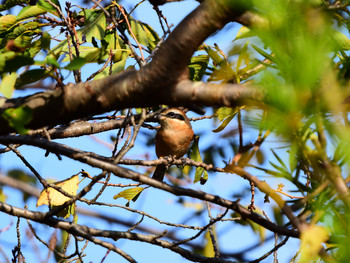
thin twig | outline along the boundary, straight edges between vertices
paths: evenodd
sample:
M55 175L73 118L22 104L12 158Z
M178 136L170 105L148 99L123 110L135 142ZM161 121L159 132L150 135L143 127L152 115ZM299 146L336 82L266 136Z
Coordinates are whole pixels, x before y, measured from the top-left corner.
M126 22L130 33L132 37L135 41L136 42L138 47L140 51L142 62L144 62L145 60L142 50L142 48L140 44L137 40L137 39L132 30L127 16L124 9L121 5L117 5L117 7L123 16ZM143 63L141 63L140 67L141 66L142 66Z
M229 210L230 209L226 209L226 211L224 213L220 214L214 219L212 220L205 226L195 235L194 236L183 240L179 242L173 243L173 246L178 246L182 244L186 243L195 239L198 237L211 226L215 224L215 223L219 221L226 215Z
M209 226L209 232L213 247L215 255L215 257L219 258L220 256L220 251L219 251L217 242L214 234L213 227L211 226ZM211 210L208 202L205 202L206 204L207 209L209 218L210 218L210 221L212 221L214 220L211 214Z

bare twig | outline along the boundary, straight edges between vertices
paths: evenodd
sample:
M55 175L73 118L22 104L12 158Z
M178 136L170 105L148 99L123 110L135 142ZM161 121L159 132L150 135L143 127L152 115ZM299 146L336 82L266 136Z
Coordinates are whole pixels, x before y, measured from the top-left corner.
M211 226L209 226L209 232L213 247L215 255L215 257L219 258L220 256L220 251L219 251L217 242L214 234L213 227ZM211 214L211 210L208 202L205 202L206 204L207 209L209 218L210 218L210 221L213 221L214 219Z

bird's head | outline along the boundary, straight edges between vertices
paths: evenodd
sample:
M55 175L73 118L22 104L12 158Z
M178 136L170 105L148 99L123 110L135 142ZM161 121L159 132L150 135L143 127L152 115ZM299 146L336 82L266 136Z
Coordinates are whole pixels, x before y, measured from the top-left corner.
M162 129L168 129L166 128L175 129L180 128L185 126L192 129L191 125L186 115L182 110L175 108L170 108L159 114L159 120Z

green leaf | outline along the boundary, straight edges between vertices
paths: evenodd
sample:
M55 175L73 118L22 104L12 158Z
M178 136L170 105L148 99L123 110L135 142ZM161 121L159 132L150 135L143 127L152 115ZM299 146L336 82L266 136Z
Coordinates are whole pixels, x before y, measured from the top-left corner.
M235 107L234 109L229 107L220 107L217 111L216 113L218 117L219 120L222 121L226 118L232 115L237 113L237 109Z
M0 33L4 32L6 31L16 23L16 16L12 15L5 15L0 17Z
M236 70L237 72L240 68L242 64L243 61L246 65L247 66L249 66L249 60L250 62L249 58L248 47L248 43L249 42L245 43L243 47L242 47L240 52L239 55L237 62Z
M281 165L287 170L287 166L286 165L283 161L282 158L279 157L276 152L272 149L271 150L273 154Z
M0 57L0 73L3 72L14 72L18 69L22 67L22 66L31 65L35 62L34 61L31 57L27 55L27 53L22 54L18 52L9 51L9 52L2 53Z
M118 62L113 64L112 69L111 75L112 74L113 74L123 71L125 67L126 61L126 59L124 59ZM106 67L105 69L94 78L94 80L101 79L106 77L109 76L110 71L110 67Z
M135 36L138 42L142 45L148 46L148 41L146 33L144 27L142 23L134 19L130 19L130 24L131 30Z
M220 55L219 51L216 50L210 47L206 46L204 46L204 50L206 51L209 56L213 61L215 65L220 65L225 62L224 58Z
M17 77L17 75L14 71L13 73L7 74L2 78L0 85L0 92L7 98L11 98L14 90Z
M48 50L50 47L51 38L49 34L46 32L44 32L39 39L33 42L32 43L29 48L28 51L29 52L31 57L33 57L39 52L43 50ZM49 54L48 56L50 56Z
M78 31L85 35L88 42L92 42L93 37L98 39L101 40L104 38L105 34L106 24L106 20L104 12L100 10L96 10L84 9L84 12L86 21L86 25L81 29Z
M38 15L46 13L47 12L43 9L37 6L26 6L19 12L16 18L17 21L20 21L29 18L38 16Z
M67 218L71 215L74 215L75 213L75 203L74 203L70 205L66 207L65 207L56 214L57 217ZM52 206L52 210L53 209L60 206Z
M78 57L74 58L67 66L63 67L68 70L77 70L79 69L87 63L85 59L81 57Z
M333 35L333 36L335 39L335 40L340 47L345 50L350 50L350 41L348 37L344 34L342 32L336 31L335 31Z
M55 7L46 1L44 0L38 0L37 4L37 8L38 7L42 9L53 13L57 13L57 11L56 7ZM61 9L61 7L59 1L60 0L51 0L52 3Z
M19 47L20 48L25 48L29 46L30 46L32 39L30 36L26 35L21 35L16 38L15 38L14 42L15 46Z
M145 188L141 187L136 187L128 189L122 191L113 197L113 199L124 198L129 201L134 200L134 198L138 196Z
M222 122L221 125L217 128L212 131L216 133L217 133L223 130L231 121L235 116L237 114L238 110L242 108L243 107L237 107L233 109L231 108L225 107L221 107L217 112L219 120L223 121Z
M32 69L34 70L29 70L20 75L16 82L16 87L21 87L28 84L33 83L42 79L43 79L48 76L48 71L45 69Z
M263 50L256 46L257 45L252 44L251 46L261 55L266 58L270 60L270 61L274 61L273 55L272 57L271 55L267 53Z
M12 169L7 172L7 176L8 176L17 180L27 183L31 185L35 185L35 184L37 180L36 178L26 173L22 170L18 169Z
M190 155L192 160L196 161L197 162L203 162L201 157L198 145L199 141L199 137L197 136L196 136L192 145L191 149L191 153ZM194 179L194 183L197 183L199 180L203 185L208 179L208 174L206 170L204 168L200 167L196 167L195 177Z
M2 5L0 5L0 12L3 11L7 10L15 6L19 5L28 4L29 1L27 0L8 0L4 1L1 1L5 3Z
M8 121L10 126L14 128L18 133L22 135L27 133L29 131L24 126L32 120L32 109L27 106L21 106L17 108L11 108L7 109L3 112L1 116Z
M260 165L264 163L266 158L265 157L264 152L259 148L256 152L255 156L256 156L257 161Z
M82 41L82 36L85 35L88 42L92 42L92 38L103 39L103 38L105 34L106 22L104 13L99 11L84 10L84 13L86 17L87 21L85 26L77 31L77 33L78 41ZM54 54L57 58L62 52L68 52L68 43L66 39L62 41L57 45L50 50L50 53ZM81 47L81 49L87 48L85 47Z
M45 61L46 64L54 66L58 68L60 68L60 67L59 63L58 63L56 58L51 54L50 54L46 56Z
M207 55L200 55L191 58L191 61L188 67L189 67L190 75L190 79L193 81L200 81L204 75L208 65L209 61L209 56Z
M156 47L160 39L158 35L154 30L152 27L145 23L143 23L143 29L145 30L147 38L148 43L148 47L152 50Z

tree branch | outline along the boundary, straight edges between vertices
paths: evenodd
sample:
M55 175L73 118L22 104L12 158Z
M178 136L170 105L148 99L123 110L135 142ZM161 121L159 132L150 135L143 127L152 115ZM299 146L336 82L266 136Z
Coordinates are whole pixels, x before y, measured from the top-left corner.
M155 187L178 196L186 196L213 203L223 207L231 209L235 211L245 218L248 218L254 222L270 230L270 231L284 235L295 237L299 237L299 232L275 224L269 221L257 214L240 205L237 201L231 201L218 196L209 194L205 192L173 186L158 181L133 171L117 165L111 162L110 158L99 156L93 153L86 152L76 149L54 142L39 138L39 139L28 136L0 136L0 143L6 144L13 143L25 144L34 146L45 149L57 154L63 155L91 166L100 168L107 171L111 172L119 177L129 179Z
M0 211L7 213L7 214L46 224L46 225L64 230L73 235L82 237L106 248L113 250L132 262L134 262L132 258L124 252L110 243L97 239L96 237L110 238L115 241L119 239L126 239L148 243L172 250L174 252L179 254L189 260L199 262L210 262L214 263L233 262L231 261L227 261L222 259L210 258L195 254L190 251L174 245L170 242L158 238L154 235L147 235L120 231L102 230L76 224L51 217L47 217L47 213L36 212L22 209L0 202Z

